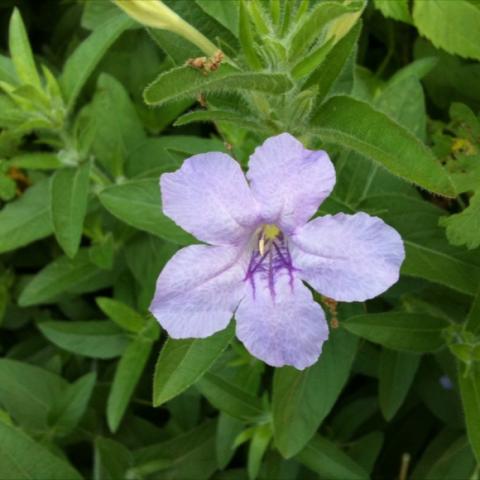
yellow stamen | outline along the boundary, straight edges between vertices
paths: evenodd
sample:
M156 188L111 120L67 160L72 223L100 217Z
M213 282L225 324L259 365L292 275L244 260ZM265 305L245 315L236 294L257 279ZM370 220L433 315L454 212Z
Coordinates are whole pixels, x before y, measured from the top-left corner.
M263 231L263 236L268 240L272 240L276 238L280 233L280 230L276 225L272 224L268 224L264 226Z
M258 247L260 255L264 256L266 241L271 241L277 238L280 233L280 229L276 225L272 224L267 224L263 226L261 235L259 239Z

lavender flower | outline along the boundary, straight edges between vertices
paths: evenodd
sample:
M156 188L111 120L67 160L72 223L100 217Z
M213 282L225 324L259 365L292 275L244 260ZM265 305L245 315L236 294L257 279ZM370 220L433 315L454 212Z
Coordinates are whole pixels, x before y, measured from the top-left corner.
M289 365L303 370L317 360L328 337L328 328L324 312L302 280L323 295L344 302L363 301L381 294L398 280L400 267L404 257L404 248L400 235L380 219L363 213L329 215L308 221L333 189L335 182L335 170L326 152L308 150L290 134L285 133L266 140L251 156L246 179L238 163L225 154L215 152L191 156L177 172L163 174L160 180L164 213L186 230L208 245L193 245L182 249L173 256L159 276L150 310L172 338L205 338L225 328L234 313L236 320L236 334L251 354L276 367Z

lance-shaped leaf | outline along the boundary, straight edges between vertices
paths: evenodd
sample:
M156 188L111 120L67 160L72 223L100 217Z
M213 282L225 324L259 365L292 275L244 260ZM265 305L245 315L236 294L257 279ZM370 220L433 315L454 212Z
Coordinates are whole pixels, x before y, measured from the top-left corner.
M349 331L368 340L382 345L392 349L416 353L420 353L436 351L444 345L445 341L442 335L442 331L448 324L446 320L418 313L389 312L387 313L379 313L354 316L343 322L343 326Z
M41 90L41 82L36 67L26 30L19 10L15 7L10 21L9 30L9 47L11 56L17 75L21 82L32 85Z
M90 292L110 285L112 281L112 273L104 270L100 269L90 261L89 253L89 249L81 249L73 260L65 256L59 257L45 267L28 283L21 293L19 299L20 306L27 306L45 303L52 303L57 302L61 294L68 293L76 294Z
M122 356L117 366L111 389L108 397L107 406L107 421L110 429L113 433L118 429L138 382L142 374L152 348L153 342L139 335L134 341L129 344Z
M36 442L16 427L10 426L0 421L0 477L7 479L67 480L82 480L82 476L69 464L67 460L53 453L48 447Z
M219 91L228 91L245 90L266 92L272 94L280 94L290 89L292 84L287 75L280 73L243 72L227 64L222 64L218 70L205 73L190 66L177 67L162 74L147 87L144 92L144 101L150 105L161 105L165 103L186 98L195 98L198 94Z
M76 254L80 244L83 228L83 223L87 209L89 186L90 163L86 162L77 169L69 168L58 170L52 178L50 188L51 210L52 221L56 238L68 257L73 258Z
M379 372L379 398L380 408L385 419L391 420L403 403L412 383L420 361L421 356L401 352L393 351L389 349L383 349L380 359Z
M480 367L476 364L464 373L464 368L459 368L458 379L462 401L466 424L468 437L478 463L480 460Z
M327 416L341 392L348 378L351 366L356 353L357 339L352 335L340 330L331 333L331 338L325 343L322 354L318 362L310 368L300 371L290 367L284 367L275 371L273 388L273 416L275 443L284 456L291 457L300 451L311 438L323 420Z
M97 29L88 36L74 51L69 57L64 67L60 80L60 84L64 94L67 99L69 108L72 108L82 88L105 53L114 42L125 30L133 25L133 21L121 12L102 24L102 28Z
M338 447L333 443L317 434L300 453L296 457L296 459L313 471L319 474L321 478L332 480L367 480L369 477L368 473L358 464Z
M174 243L182 245L186 245L196 243L196 240L190 235L184 231L162 213L160 191L158 180L150 179L138 180L106 188L100 193L99 197L101 202L109 212L126 223L134 227L151 233Z
M366 103L347 96L336 96L328 100L317 112L312 122L312 132L318 135L324 142L336 144L356 151L380 164L392 173L435 193L447 196L455 196L455 191L446 172L434 156L432 152L411 133L384 114L376 110Z
M50 218L48 195L48 181L44 180L28 189L20 199L10 203L0 211L0 253L7 252L26 245L36 240L46 237L52 233L52 224Z
M239 113L226 110L200 110L196 111L190 112L181 116L175 121L174 126L180 126L195 122L221 122L234 124L239 127L255 131L260 131L269 132L268 128L260 123L254 117L245 117L245 115Z
M161 352L157 362L154 377L153 403L157 407L180 394L193 384L211 367L214 362L225 349L233 338L233 324L228 328L210 337L203 339L194 339L178 340L168 339Z

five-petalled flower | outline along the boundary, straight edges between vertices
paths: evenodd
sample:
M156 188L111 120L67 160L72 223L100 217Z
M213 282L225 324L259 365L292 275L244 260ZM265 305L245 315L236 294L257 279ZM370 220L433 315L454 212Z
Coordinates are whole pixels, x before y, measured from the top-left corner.
M328 327L323 310L303 281L325 296L342 302L363 301L381 294L398 280L400 267L404 258L404 246L399 233L380 219L363 213L327 215L310 220L324 199L332 192L335 182L335 170L326 152L309 150L287 132L268 139L250 157L246 178L237 162L226 154L217 152L195 155L187 159L179 170L161 175L160 183L164 213L206 245L192 245L178 251L167 264L159 276L150 310L172 338L205 338L227 327L234 314L236 322L236 334L252 355L275 367L289 365L303 369L313 364L319 357L323 343L328 337Z

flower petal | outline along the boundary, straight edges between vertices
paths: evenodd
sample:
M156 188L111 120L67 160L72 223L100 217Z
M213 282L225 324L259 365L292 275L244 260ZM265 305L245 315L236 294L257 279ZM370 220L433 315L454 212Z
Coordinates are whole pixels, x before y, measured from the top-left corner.
M160 181L161 187L163 210L165 214L187 231L202 241L217 245L226 245L236 243L246 238L255 227L258 222L258 208L239 164L228 155L218 152L214 152L192 156L185 161L180 169L175 172L163 174Z
M225 328L231 319L235 309L245 293L244 277L248 258L244 251L234 247L214 247L202 245L194 245L182 249L175 254L165 267L158 278L154 298L150 307L151 312L172 338L203 338Z
M271 287L266 280L257 284L255 290L249 288L249 292L239 305L235 315L237 324L236 329L237 336L244 344L251 354L272 366L277 367L289 365L301 370L315 363L321 352L323 343L328 337L328 328L322 308L313 300L311 292L297 279L292 279L286 274L278 278L275 284L275 295L272 296Z
M321 203L331 192L335 184L335 171L327 153L323 151L313 151L305 149L301 143L288 133L284 133L277 136L269 138L259 147L255 151L250 158L247 176L253 193L261 205L263 217L266 223L276 224L287 233L291 233L295 227L303 225L316 211Z
M400 268L405 256L403 242L397 231L383 222L380 218L361 213L350 215L340 213L334 216L329 215L314 219L296 232L291 238L291 250L294 266L299 270L298 275L322 294L339 301L363 301L379 295L398 281Z

